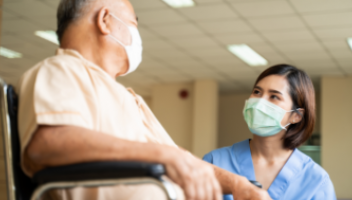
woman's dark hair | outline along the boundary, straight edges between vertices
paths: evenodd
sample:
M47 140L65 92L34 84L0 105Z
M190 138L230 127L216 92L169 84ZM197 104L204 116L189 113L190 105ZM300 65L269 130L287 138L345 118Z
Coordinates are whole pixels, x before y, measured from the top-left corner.
M289 84L289 93L291 97L293 104L292 110L296 110L296 112L301 115L301 113L295 109L301 108L304 109L304 113L300 122L289 126L286 133L283 138L284 142L284 147L289 149L293 149L298 147L306 141L311 135L313 131L315 124L316 117L315 114L315 94L314 87L310 78L305 72L293 66L285 64L281 64L270 67L260 74L255 83L255 85L264 78L271 75L278 75L286 77Z

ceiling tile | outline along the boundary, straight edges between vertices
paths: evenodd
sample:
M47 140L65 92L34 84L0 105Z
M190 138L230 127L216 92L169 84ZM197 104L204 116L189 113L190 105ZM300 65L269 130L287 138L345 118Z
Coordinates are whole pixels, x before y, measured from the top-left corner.
M207 21L212 20L212 21L216 20L229 18L234 19L238 17L236 13L226 4L223 3L219 4L208 4L187 8L185 8L179 9L179 12L186 16L190 19L194 21L202 21L206 20Z
M130 0L131 4L132 4L134 9L137 11L137 15L138 15L138 11L148 10L152 9L156 9L169 8L169 6L160 0L147 0L149 1L143 0Z
M263 44L265 41L262 37L255 33L249 33L245 34L220 34L214 35L214 38L224 45L237 44L259 44L257 43Z
M42 0L43 3L55 9L57 9L59 4L60 0Z
M313 30L317 35L317 36L323 40L327 40L334 39L334 40L338 39L345 40L349 37L352 37L352 28L346 27L344 28L337 28L319 29L313 29Z
M197 69L199 70L204 68L207 64L202 63L202 62L197 60L193 58L188 58L190 59L165 59L164 61L169 64L169 65L181 70L182 69L186 68L191 69Z
M254 68L250 67L247 65L241 63L239 64L235 63L231 65L218 65L215 69L223 73L228 74L230 73L235 74L239 74L243 73L247 74L252 73L256 70Z
M34 36L34 31L33 33L27 34L16 34L17 39L26 43L29 43L36 46L51 52L54 50L52 49L57 49L58 47L59 46L55 44L46 40L35 35Z
M305 28L305 27L304 23L300 20L300 18L296 16L279 16L281 17L271 18L266 18L250 19L248 20L256 29L260 31L277 30L295 30Z
M215 47L205 48L189 49L185 50L191 55L195 56L199 58L208 57L216 57L224 55L231 55L231 53L224 47L218 47L219 46Z
M142 40L142 41L150 39L158 39L158 36L156 35L152 32L146 28L142 26L139 26L138 29L140 33Z
M207 36L191 36L193 37L178 38L170 40L170 42L174 44L174 45L184 49L188 48L207 47L212 46L216 46L219 44L211 38Z
M200 27L210 34L216 34L233 33L250 32L253 30L242 20L217 20L219 21L200 22L198 23Z
M279 49L282 52L287 53L285 54L292 53L300 53L311 52L312 54L325 51L320 43L315 41L297 41L292 43L280 42L274 43L275 47Z
M2 20L15 19L21 18L20 17L20 16L10 11L6 10L2 10Z
M187 59L190 57L185 52L174 48L169 48L171 49L157 49L150 51L146 52L154 58L160 59L162 58L163 60L168 59Z
M340 59L352 59L352 51L350 50L334 50L336 51L331 51L331 53L333 56L335 58L339 60Z
M27 16L47 16L54 17L55 19L56 13L56 9L53 8L40 1L31 0L27 0L25 1L18 1L6 2L5 6L5 10L8 10L18 15L26 17Z
M190 23L181 23L183 24L178 24L162 26L154 27L150 27L154 32L155 33L163 37L170 38L183 38L186 36L193 36L202 35L202 31L197 28L197 27Z
M317 70L304 70L306 71L308 75L313 76L322 76L326 75L333 76L342 76L344 75L342 71L338 69L321 69Z
M36 24L39 28L40 26L40 30L52 30L56 31L57 29L57 22L56 18L48 17L41 17L35 16L37 17L26 17L28 18L26 19L34 24Z
M312 63L310 64L304 64L296 65L296 66L305 71L309 71L311 72L317 70L315 71L324 70L337 70L338 68L336 64L332 63L333 64L327 63L319 63L321 64L316 63Z
M174 47L168 42L164 40L160 39L156 39L154 40L149 40L143 41L143 47L145 51L153 50L158 49L169 49Z
M320 60L331 60L330 55L329 55L325 52L318 52L320 53L312 52L304 52L302 53L289 53L285 54L289 59L296 63L296 62L303 61Z
M138 12L138 22L144 25L149 25L147 26L158 24L164 24L177 23L184 22L187 20L186 19L173 10L168 8L167 9L157 10L149 10Z
M319 27L341 27L348 26L352 25L352 19L351 21L352 16L352 12L350 11L351 12L333 13L316 14L312 15L303 15L303 17L308 24L312 27L314 28Z
M296 12L291 8L290 4L285 1L277 0L273 1L267 1L247 2L242 2L232 3L232 6L243 16L247 18L256 17L269 16L280 15L289 14L293 14Z
M213 57L204 57L200 58L203 62L208 64L214 67L227 66L233 66L237 64L243 65L243 62L234 55L230 54L226 54L224 55Z
M212 4L221 3L224 1L222 0L194 0L197 6L199 3L199 5L208 4Z
M323 44L327 49L328 47L329 51L340 50L351 50L351 49L348 44L347 41L348 40L330 40L326 41L322 41Z
M179 70L177 70L171 67L164 67L166 68L155 70L143 70L143 73L147 74L145 75L156 76L166 75L175 74L179 74Z
M327 67L337 67L336 63L331 59L329 58L325 58L327 59L321 59L303 60L297 60L295 63L296 66L300 68L303 67L310 68Z
M18 33L22 33L33 34L36 30L40 30L41 28L41 27L33 23L23 19L13 19L9 20L4 20L2 23L2 32L6 34L7 32L11 34Z
M305 29L303 29L299 30L283 31L277 32L279 31L271 32L267 32L265 31L261 33L262 35L270 41L272 42L283 41L293 41L302 40L300 41L307 40L315 40L315 38L311 32Z
M352 1L348 0L290 0L290 1L299 12L315 12L328 11L347 10L352 8Z

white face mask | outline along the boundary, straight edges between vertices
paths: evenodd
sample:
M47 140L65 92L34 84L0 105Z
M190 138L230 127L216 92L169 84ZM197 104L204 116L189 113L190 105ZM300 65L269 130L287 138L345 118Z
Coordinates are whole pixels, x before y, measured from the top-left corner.
M142 42L138 29L134 27L130 26L129 26L123 22L123 21L112 14L110 15L122 23L128 28L131 35L132 42L131 45L127 46L117 39L111 35L109 35L111 38L120 44L125 48L126 53L128 57L129 62L129 66L128 71L123 75L126 75L136 70L141 62L142 60L142 50L143 50L142 46Z

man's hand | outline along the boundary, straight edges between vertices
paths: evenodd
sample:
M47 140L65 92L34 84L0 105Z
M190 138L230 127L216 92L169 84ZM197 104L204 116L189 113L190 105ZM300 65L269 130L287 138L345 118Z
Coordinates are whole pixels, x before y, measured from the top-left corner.
M168 158L166 158L164 163L166 170L167 176L180 186L184 191L187 200L222 200L222 195L220 186L215 176L214 168L201 160L195 157L189 153L183 150L174 148L170 148L168 151Z
M237 182L234 187L233 190L232 195L233 193L234 200L271 200L271 198L267 192L268 191L266 191L255 186L246 179L248 178L238 176L236 182Z

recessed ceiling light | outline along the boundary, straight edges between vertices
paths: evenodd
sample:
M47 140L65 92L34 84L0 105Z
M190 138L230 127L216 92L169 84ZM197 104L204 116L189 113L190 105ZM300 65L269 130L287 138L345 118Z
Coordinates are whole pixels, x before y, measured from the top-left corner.
M40 37L53 43L59 45L59 43L57 35L55 31L47 30L49 31L36 31L35 34L36 35L39 37Z
M190 7L195 6L195 2L192 0L162 0L170 6L176 8L186 7Z
M347 41L352 51L352 36L351 38L347 38Z
M264 66L268 65L268 61L252 49L247 45L245 44L241 44L239 45L228 45L228 50L232 53L251 66Z
M16 52L12 50L2 47L0 47L0 55L4 57L12 59L15 58L21 58L22 56L22 54L18 52Z

